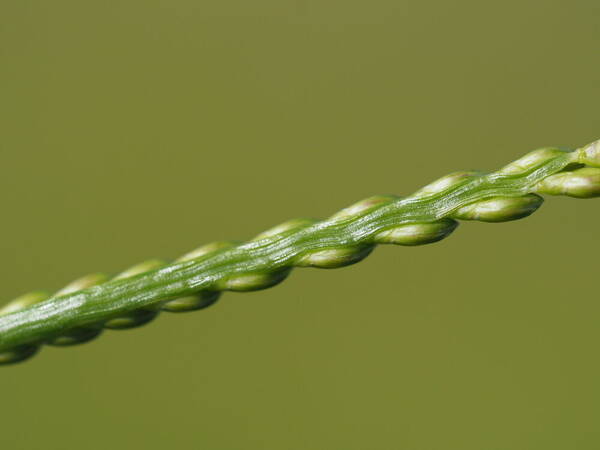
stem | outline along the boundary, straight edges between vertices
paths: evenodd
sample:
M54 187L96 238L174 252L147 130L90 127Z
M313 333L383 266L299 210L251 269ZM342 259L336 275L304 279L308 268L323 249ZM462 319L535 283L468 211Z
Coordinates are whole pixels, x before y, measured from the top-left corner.
M141 325L153 319L160 310L176 312L200 309L214 303L222 291L247 291L268 288L284 280L293 267L340 267L358 262L369 254L377 243L391 243L405 245L419 245L438 241L449 235L457 226L456 219L495 222L519 219L533 213L543 202L538 193L579 197L600 196L600 144L596 142L576 151L563 151L556 149L542 149L534 151L497 172L486 174L467 172L452 174L437 181L408 197L372 197L349 207L327 220L318 222L306 218L287 222L244 244L222 243L210 244L170 264L154 261L143 263L110 280L103 276L95 275L77 281L53 296L33 293L15 300L0 311L0 363L16 362L32 356L41 344L68 345L84 342L96 337L103 328L128 328Z

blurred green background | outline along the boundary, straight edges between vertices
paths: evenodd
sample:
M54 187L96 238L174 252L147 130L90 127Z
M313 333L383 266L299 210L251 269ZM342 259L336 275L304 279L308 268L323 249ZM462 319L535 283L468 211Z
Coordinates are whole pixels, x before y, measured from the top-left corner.
M534 148L547 145L577 147L600 137L600 3L596 1L371 1L287 0L4 1L0 5L0 167L2 299L7 300L32 289L57 289L78 276L101 270L113 273L150 257L174 258L198 245L217 239L246 239L286 219L302 216L324 217L371 194L408 194L436 177L460 169L494 170ZM553 198L528 220L496 225L466 222L451 238L437 245L414 248L381 247L363 263L340 270L298 270L278 288L254 293L226 295L210 310L180 315L165 314L148 326L131 331L107 332L93 343L72 348L46 348L28 363L0 369L0 448L10 450L132 449L201 448L216 450L366 450L597 449L600 445L600 391L598 273L600 202Z

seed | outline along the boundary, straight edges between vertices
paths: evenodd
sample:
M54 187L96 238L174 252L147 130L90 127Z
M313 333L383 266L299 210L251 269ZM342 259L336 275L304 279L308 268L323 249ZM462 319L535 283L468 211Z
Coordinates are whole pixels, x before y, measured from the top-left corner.
M443 219L439 221L430 223L423 223L403 225L385 230L379 233L375 237L375 242L385 244L392 244L410 246L421 245L436 242L446 237L454 231L459 223L452 219Z
M587 167L569 172L565 172L550 176L537 184L537 191L541 193L553 195L564 195L579 198L590 198L600 196L600 168Z
M528 216L538 209L543 202L542 198L535 194L528 194L521 197L497 197L484 200L459 208L452 216L457 219L466 220L475 220L487 222L502 222L516 220Z
M257 272L234 276L230 277L224 281L223 286L224 290L238 291L241 292L265 289L281 282L286 278L289 273L289 269L282 269L269 272Z
M374 246L354 246L352 247L330 248L321 250L313 251L303 255L296 261L296 265L300 267L336 268L353 264L365 258L372 250Z
M457 172L444 176L415 192L412 197L426 197L444 192L452 188L457 187L473 179L479 175L481 175L481 173L473 171L460 171L462 172Z
M295 219L285 222L274 227L256 236L252 241L258 241L260 240L274 237L290 231L295 230L309 226L317 222L318 221L314 219L298 218L300 219Z
M215 303L220 297L221 293L217 291L203 291L195 295L183 297L168 301L162 305L162 310L170 312L182 312L193 311L205 308Z
M513 175L527 172L556 157L557 156L562 155L567 152L554 148L542 148L530 152L524 156L509 164L502 168L498 173L506 175Z

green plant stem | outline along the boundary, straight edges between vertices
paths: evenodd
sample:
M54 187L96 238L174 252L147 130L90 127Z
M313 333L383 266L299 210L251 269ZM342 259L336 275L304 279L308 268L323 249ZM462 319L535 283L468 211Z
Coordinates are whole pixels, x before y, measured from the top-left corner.
M103 328L128 328L148 322L162 310L178 312L199 309L215 302L221 291L247 291L267 288L283 281L293 267L340 267L357 262L369 254L376 244L420 245L437 241L449 235L457 226L456 220L474 220L497 222L519 219L533 213L542 203L541 194L567 195L580 198L600 196L600 146L597 142L577 150L541 149L533 152L497 172L486 174L466 172L449 175L408 197L373 197L346 209L326 221L298 220L288 222L248 242L240 244L214 243L171 264L154 261L147 262L111 280L98 276L78 281L75 285L47 298L43 295L31 294L8 304L0 318L0 363L18 362L34 354L41 344L66 345L84 342L98 335Z

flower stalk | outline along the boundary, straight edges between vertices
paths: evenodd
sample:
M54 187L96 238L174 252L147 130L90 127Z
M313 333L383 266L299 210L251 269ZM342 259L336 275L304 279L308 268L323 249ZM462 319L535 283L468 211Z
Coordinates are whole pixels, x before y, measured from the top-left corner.
M494 173L458 172L439 179L408 197L384 196L371 197L348 207L326 220L296 219L281 224L245 243L217 242L206 245L169 264L158 260L145 261L112 278L100 274L92 274L74 281L57 293L32 292L17 298L0 309L0 364L20 362L34 355L42 345L65 346L86 342L98 336L105 329L128 329L148 323L162 312L184 312L202 309L216 302L223 291L250 291L268 288L282 282L294 267L336 268L356 263L364 258L379 244L414 246L436 242L450 235L456 229L459 220L474 220L486 222L502 222L524 218L537 210L543 202L541 195L563 195L579 198L600 197L600 140L573 151L547 148L536 150Z

